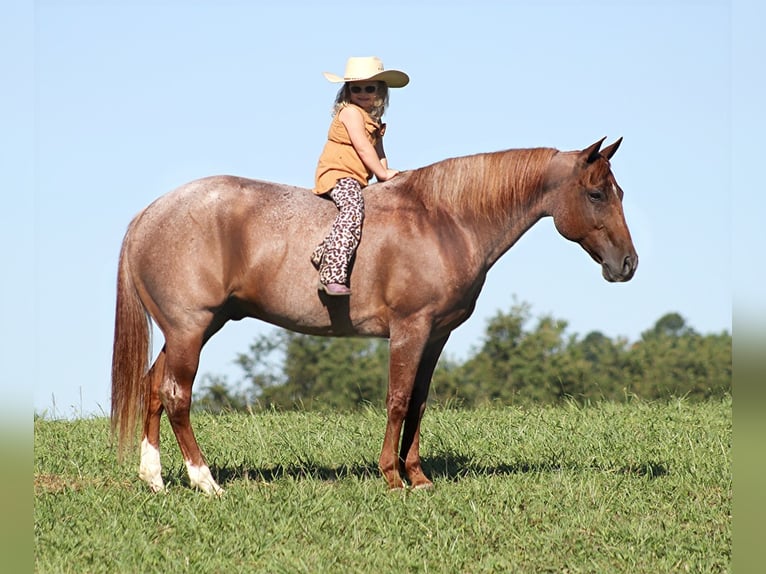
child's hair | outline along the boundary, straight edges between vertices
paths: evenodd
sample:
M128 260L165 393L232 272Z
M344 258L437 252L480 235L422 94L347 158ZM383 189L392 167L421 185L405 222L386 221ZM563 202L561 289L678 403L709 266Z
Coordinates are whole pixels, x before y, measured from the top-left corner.
M370 116L379 123L389 103L389 92L387 84L382 81L376 81L378 88L376 94L376 99L373 108L370 112ZM333 106L332 115L335 116L343 106L350 102L350 96L349 83L344 83L338 92Z

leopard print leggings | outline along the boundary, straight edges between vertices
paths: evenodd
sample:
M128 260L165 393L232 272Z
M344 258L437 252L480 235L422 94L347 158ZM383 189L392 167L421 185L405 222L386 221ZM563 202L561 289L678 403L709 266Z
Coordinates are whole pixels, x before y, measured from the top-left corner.
M364 216L364 204L361 184L353 178L341 178L328 194L339 210L330 232L323 242L318 245L311 257L312 263L318 268L320 282L326 285L331 283L348 284L348 267L361 238L362 224Z

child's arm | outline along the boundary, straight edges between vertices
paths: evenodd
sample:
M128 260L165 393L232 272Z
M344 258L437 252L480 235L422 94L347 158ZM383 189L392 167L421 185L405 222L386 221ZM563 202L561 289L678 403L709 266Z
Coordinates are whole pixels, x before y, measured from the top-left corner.
M387 169L388 165L387 160L383 146L383 138L379 137L376 142L375 149L378 158L383 166Z
M385 163L385 157L379 157L378 151L382 151L382 146L377 150L370 142L364 128L364 122L362 114L350 107L345 107L339 113L339 119L346 128L353 146L365 165L376 177L380 181L386 181L394 176L399 172L389 169Z

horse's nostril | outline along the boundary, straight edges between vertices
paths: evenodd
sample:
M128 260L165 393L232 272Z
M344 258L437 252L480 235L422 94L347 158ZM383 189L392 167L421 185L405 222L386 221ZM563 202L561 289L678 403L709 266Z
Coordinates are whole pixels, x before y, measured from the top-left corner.
M633 273L635 269L637 262L637 257L629 255L625 257L623 262L622 273L627 276Z

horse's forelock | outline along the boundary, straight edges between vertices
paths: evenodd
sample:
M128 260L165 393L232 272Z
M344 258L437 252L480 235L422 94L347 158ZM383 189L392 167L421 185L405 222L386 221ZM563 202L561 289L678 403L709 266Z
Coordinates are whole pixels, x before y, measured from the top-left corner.
M511 150L452 158L412 171L407 181L408 186L429 209L441 209L464 213L468 212L491 219L524 205L540 191L549 161L556 152L554 148L532 148Z

